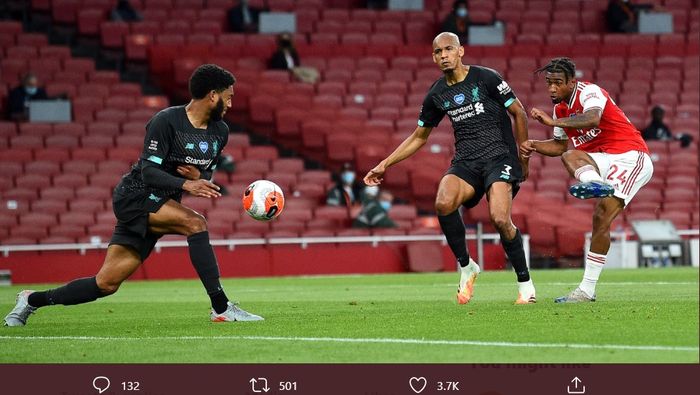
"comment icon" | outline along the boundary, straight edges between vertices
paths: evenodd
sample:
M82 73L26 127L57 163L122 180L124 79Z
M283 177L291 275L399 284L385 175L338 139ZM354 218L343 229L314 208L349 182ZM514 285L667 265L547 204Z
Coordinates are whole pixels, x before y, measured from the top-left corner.
M104 376L98 376L94 378L92 383L93 387L97 390L99 394L101 394L107 390L110 386L111 384L110 379Z

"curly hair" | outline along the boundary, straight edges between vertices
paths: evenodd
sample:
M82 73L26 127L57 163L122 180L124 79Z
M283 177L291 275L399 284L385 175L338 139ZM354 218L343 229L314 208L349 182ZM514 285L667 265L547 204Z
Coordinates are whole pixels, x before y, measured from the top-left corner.
M574 62L570 58L566 57L552 58L549 63L540 68L535 71L535 74L539 74L543 72L558 73L563 73L567 80L571 79L575 77L576 67Z
M193 99L203 99L211 91L221 92L236 82L236 80L232 73L214 64L202 64L192 74L189 81L189 90Z

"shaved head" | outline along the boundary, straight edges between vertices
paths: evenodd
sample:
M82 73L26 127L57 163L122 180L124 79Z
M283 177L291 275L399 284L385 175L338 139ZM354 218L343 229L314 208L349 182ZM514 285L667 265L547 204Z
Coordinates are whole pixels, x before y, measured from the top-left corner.
M432 44L433 50L433 60L440 68L443 73L453 75L454 72L458 70L459 76L465 70L460 59L464 56L464 47L460 46L459 38L456 34L449 32L442 32L435 37Z
M450 44L456 47L460 46L459 38L456 34L449 32L443 32L438 34L433 41L433 47L435 47L440 41L443 45Z

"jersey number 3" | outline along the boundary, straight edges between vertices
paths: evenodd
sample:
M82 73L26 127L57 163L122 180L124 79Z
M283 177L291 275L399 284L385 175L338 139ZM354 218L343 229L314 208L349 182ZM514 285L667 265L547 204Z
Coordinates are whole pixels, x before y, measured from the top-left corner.
M623 170L620 174L618 174L616 178L615 175L619 169L615 164L611 165L610 171L607 177L607 179L613 181L616 179L620 181L620 185L624 185L627 180L626 173L627 173L627 169Z

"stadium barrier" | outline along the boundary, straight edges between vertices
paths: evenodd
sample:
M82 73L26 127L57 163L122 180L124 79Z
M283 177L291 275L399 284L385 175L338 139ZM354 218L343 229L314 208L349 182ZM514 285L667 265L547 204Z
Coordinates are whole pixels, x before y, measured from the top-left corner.
M433 243L438 247L442 270L451 271L456 269L454 258L442 235L376 236L269 238L212 240L219 262L222 277L237 277L404 272L408 271L406 246L413 242ZM13 283L63 282L78 277L95 275L102 263L107 243L60 244L0 246L0 270L11 270ZM160 241L147 261L132 275L131 279L160 279L197 278L187 252L187 241ZM499 234L466 235L470 250L475 252L474 257L486 270L505 269L505 256L499 242ZM530 256L529 235L523 235L526 257Z
M638 241L633 239L634 233L622 231L610 232L611 238L611 245L607 261L606 266L618 268L638 268L640 260L639 255L639 245ZM676 231L686 245L685 249L687 254L684 261L694 267L700 266L700 229L679 229ZM591 232L587 232L585 236L585 242L583 250L587 251L590 245L592 236Z

